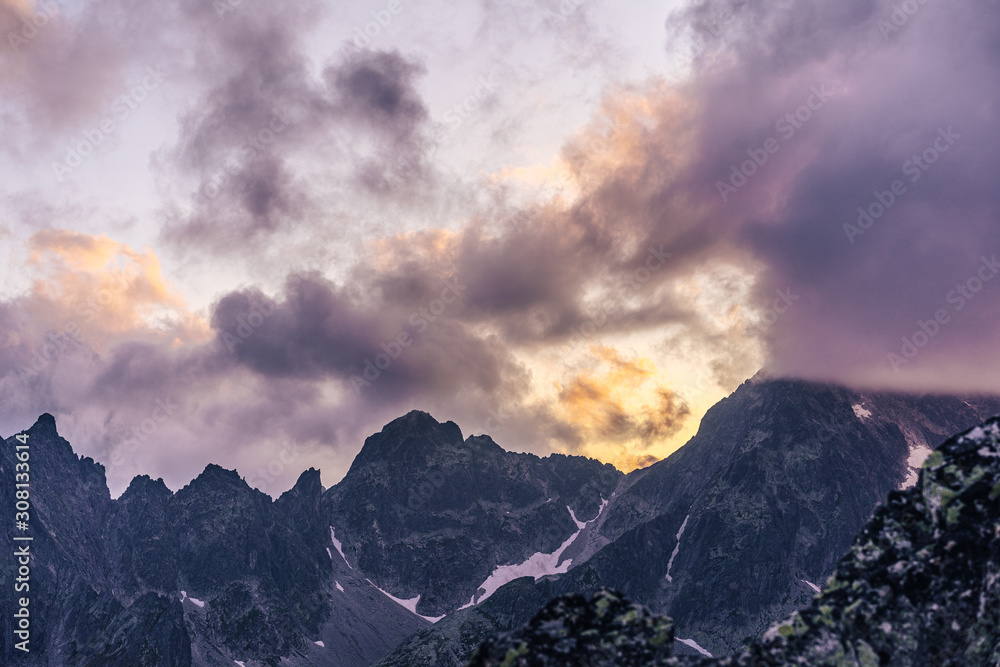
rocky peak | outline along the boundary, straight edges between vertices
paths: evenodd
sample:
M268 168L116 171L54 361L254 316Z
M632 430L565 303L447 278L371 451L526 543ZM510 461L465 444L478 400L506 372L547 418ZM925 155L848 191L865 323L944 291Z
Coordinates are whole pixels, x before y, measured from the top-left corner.
M301 474L294 486L279 497L274 503L275 507L296 529L300 536L309 547L321 556L325 555L324 550L329 544L329 523L323 515L322 506L322 496L321 471L311 468Z
M119 499L123 502L128 502L134 498L138 497L162 500L169 499L173 494L167 486L162 478L158 478L154 481L149 475L140 475L133 478L129 486Z
M270 498L265 494L249 486L236 470L229 470L215 464L209 464L199 475L175 494L175 504L182 506L194 504L203 505L206 500L210 501L214 498L224 497L241 506L254 507L266 505L270 505ZM207 511L214 511L208 506Z
M29 438L29 445L44 447L46 454L41 459L57 467L64 466L70 466L78 472L88 486L96 489L100 495L102 487L110 499L106 484L105 467L89 457L76 455L69 442L59 435L55 419L50 413L43 413L36 421L34 425L25 431ZM42 465L46 468L50 467L46 464ZM37 462L31 467L36 468Z
M238 482L242 480L237 471L223 468L219 465L209 463L197 479L227 480L233 482Z
M59 437L54 416L49 413L44 413L38 417L35 424L28 430L28 433L40 437L44 436L53 437Z
M310 468L301 474L293 487L281 495L279 502L285 499L291 500L292 498L303 499L314 499L318 500L323 491L321 480L321 472L314 468Z
M409 463L426 460L438 447L464 442L463 434L458 425L451 421L440 423L427 413L415 410L387 424L379 433L367 438L362 449L353 462L352 469L371 463L388 462Z
M987 665L1000 659L1000 430L1000 418L994 418L945 442L926 460L914 488L893 492L861 533L813 603L773 628L741 658L741 664L786 664L803 660L811 664L831 664L836 657L866 664Z

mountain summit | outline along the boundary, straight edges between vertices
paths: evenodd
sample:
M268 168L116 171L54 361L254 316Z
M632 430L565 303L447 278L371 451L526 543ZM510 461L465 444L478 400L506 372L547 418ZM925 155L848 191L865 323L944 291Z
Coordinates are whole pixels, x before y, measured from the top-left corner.
M378 586L403 599L420 598L416 606L424 616L437 617L478 601L478 590L500 566L523 563L536 554L551 554L579 530L576 522L595 518L604 500L610 497L622 475L610 465L579 457L556 455L546 457L508 452L484 435L463 439L461 431L453 422L440 423L423 412L411 412L369 438L344 479L328 491L323 500L349 563L365 572Z
M360 466L379 461L397 461L402 464L423 464L438 447L461 444L464 440L461 429L453 422L440 423L426 412L414 410L388 424L378 433L367 438L361 450L353 462L352 467Z

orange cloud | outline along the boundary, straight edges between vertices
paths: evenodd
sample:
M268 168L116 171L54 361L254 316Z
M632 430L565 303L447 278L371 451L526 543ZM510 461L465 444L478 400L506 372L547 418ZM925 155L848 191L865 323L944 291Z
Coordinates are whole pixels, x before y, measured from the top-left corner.
M453 262L461 238L455 233L445 229L428 229L409 232L404 232L376 239L367 245L372 258L372 267L381 273L394 272L401 266L410 263L417 263L423 266L437 266L446 276L455 270L446 266Z
M629 359L610 346L598 345L591 349L600 371L579 373L567 385L558 387L558 405L560 417L575 428L588 454L629 470L646 465L659 459L646 451L677 433L690 415L690 408L675 392L657 381L658 373L652 361L643 358Z
M691 120L697 113L695 105L678 90L660 82L643 89L621 88L604 97L597 115L563 151L564 163L582 189L589 191L608 186L609 177L617 173L622 177L637 182L641 180L652 156L656 159L658 169L656 183L667 181L679 175L697 155Z
M154 337L169 336L169 340L205 340L210 334L208 324L187 310L183 296L170 285L162 274L159 260L151 249L139 252L104 235L96 236L65 230L46 230L35 234L29 239L27 269L35 275L29 300L34 325L62 330L71 322L90 344L98 348L122 335Z
M34 3L29 0L0 0L0 8L16 13L21 16L28 16L34 7Z
M23 20L31 15L32 5L28 0L0 0L0 29L4 34L4 42L8 41L7 33L18 31ZM5 43L3 48L7 49L9 45ZM5 80L0 77L0 84Z

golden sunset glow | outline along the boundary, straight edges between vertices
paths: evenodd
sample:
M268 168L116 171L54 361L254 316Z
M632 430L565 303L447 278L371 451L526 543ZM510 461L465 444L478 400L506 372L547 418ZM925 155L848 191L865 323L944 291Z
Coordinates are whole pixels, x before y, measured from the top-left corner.
M159 336L174 332L173 341L204 342L211 335L208 323L188 310L183 296L164 279L158 258L152 250L137 251L104 235L95 236L64 230L49 230L33 235L30 240L27 267L35 276L31 290L45 308L36 321L58 329L64 326L62 320L72 321L96 349L121 336L138 334Z

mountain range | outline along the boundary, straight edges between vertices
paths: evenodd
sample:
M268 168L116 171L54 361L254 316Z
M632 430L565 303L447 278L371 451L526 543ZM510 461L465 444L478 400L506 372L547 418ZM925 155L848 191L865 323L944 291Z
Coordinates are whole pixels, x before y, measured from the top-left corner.
M553 600L523 628L491 638L476 650L469 667L586 665L590 667L648 667L652 666L753 667L765 665L956 667L1000 665L1000 417L949 439L927 459L914 486L892 493L866 525L811 603L777 624L737 654L718 659L673 657L674 626L671 619L653 614L615 592L603 589L589 600L573 593Z
M24 432L31 447L32 651L26 655L14 648L14 618L4 615L0 651L6 664L125 665L461 665L487 637L523 626L551 599L568 594L591 596L607 586L673 620L679 653L725 654L739 651L793 611L809 604L880 504L894 491L915 486L922 461L948 437L1000 413L1000 399L993 397L921 396L857 391L838 386L755 377L708 411L695 438L664 461L626 475L605 464L577 456L539 456L506 451L486 435L464 436L457 425L411 411L367 439L343 480L326 490L318 470L309 469L276 501L249 486L237 473L211 464L186 487L172 493L161 480L138 476L118 499L111 499L101 464L75 454L48 414ZM11 436L0 451L0 476L12 479L17 441ZM4 484L0 496L0 515L15 516L14 485ZM0 589L4 609L16 608L13 587ZM17 568L9 549L0 558L5 577ZM8 545L18 532L5 520Z

